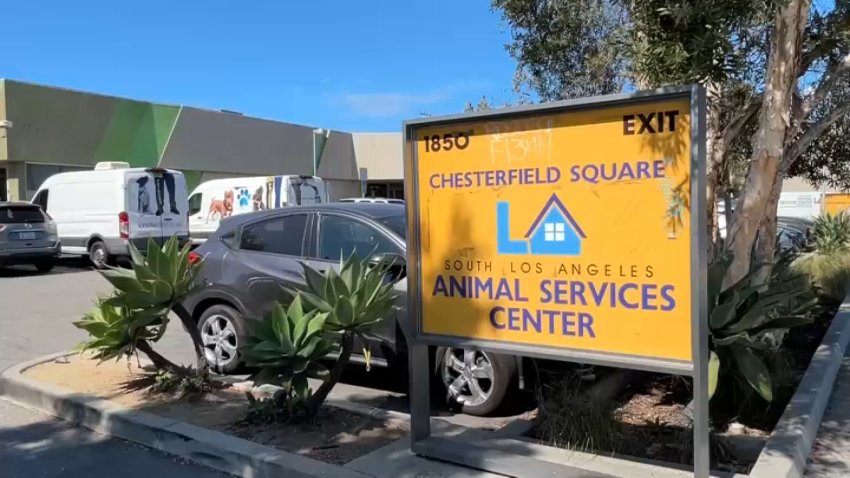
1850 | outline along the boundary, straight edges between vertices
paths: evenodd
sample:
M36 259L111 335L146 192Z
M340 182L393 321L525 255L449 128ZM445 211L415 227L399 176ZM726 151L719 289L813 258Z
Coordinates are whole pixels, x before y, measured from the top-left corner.
M426 152L431 152L450 151L454 149L462 150L468 147L473 130L467 131L460 131L442 134L443 135L427 135L423 138L425 145Z

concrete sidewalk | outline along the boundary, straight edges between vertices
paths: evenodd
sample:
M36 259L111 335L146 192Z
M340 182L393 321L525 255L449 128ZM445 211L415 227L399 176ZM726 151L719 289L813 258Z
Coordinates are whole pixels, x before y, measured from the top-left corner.
M817 434L810 459L805 472L805 477L832 478L845 477L850 476L850 354L846 354L843 360L831 395L829 404Z

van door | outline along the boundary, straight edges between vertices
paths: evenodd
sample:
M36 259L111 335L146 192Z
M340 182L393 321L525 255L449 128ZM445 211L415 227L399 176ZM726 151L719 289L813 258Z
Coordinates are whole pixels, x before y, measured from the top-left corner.
M183 242L188 236L188 195L185 178L181 172L166 170L154 170L153 174L156 185L157 197L157 213L161 212L162 226L160 242L163 243L175 235Z
M186 185L184 176L180 172L158 169L128 172L125 176L125 202L128 219L127 230L128 238L141 250L145 249L149 239L153 238L158 245L175 235L184 240L188 235L188 206Z
M306 205L323 203L327 201L327 196L325 191L324 182L319 178L308 176L287 176L287 205Z
M161 213L157 214L158 208L155 177L148 171L129 171L124 175L125 203L125 210L127 217L126 226L121 226L122 237L126 236L139 250L146 250L148 239L160 240L162 228Z

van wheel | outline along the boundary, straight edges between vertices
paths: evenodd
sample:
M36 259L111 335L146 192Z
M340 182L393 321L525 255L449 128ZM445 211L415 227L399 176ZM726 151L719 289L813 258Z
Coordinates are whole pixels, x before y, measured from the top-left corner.
M51 271L54 267L54 262L51 260L44 260L38 262L34 264L37 270L42 273L46 273Z
M487 416L507 405L516 392L517 365L515 357L468 349L440 347L435 354L439 365L437 369L451 405L456 406L464 413L477 416Z
M97 269L104 269L108 266L110 259L109 253L104 242L98 240L93 242L89 247L89 258L93 266Z

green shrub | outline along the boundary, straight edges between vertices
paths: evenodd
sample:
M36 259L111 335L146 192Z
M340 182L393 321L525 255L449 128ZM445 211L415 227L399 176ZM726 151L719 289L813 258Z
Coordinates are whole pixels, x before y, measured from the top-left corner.
M299 293L286 310L278 304L263 320L251 323L248 336L240 352L247 366L259 368L259 372L252 377L255 386L270 384L282 387L283 391L274 398L279 409L286 409L288 418L294 416L305 407L312 393L308 385L308 378L327 379L328 369L319 362L331 352L334 346L333 342L326 339L324 328L328 314L314 311L304 313Z
M78 351L92 351L95 357L103 360L131 355L139 351L147 355L157 370L183 376L193 374L190 370L175 364L153 350L152 345L162 338L169 322L169 312L175 311L191 337L195 349L197 366L194 373L204 381L208 375L208 368L203 355L203 345L197 328L191 318L179 305L180 301L191 292L193 281L200 262L190 263L189 256L190 248L188 244L181 249L173 236L160 248L152 239L148 242L146 258L131 243L130 248L132 269L110 268L100 272L114 288L110 296L98 299L95 309L73 324L89 334L89 339L78 345Z
M834 215L829 213L825 213L817 218L812 231L815 250L818 254L825 255L831 255L839 253L846 253L850 248L850 215L842 213Z
M355 337L360 337L365 345L369 342L366 336L372 328L390 315L395 296L392 283L386 280L392 264L372 264L359 258L356 253L340 261L339 273L330 267L324 276L306 264L302 263L307 285L306 291L300 291L306 309L326 314L325 330L339 339L340 353L326 380L308 400L308 414L313 417L341 377L350 359ZM367 345L363 352L369 369L370 350Z
M762 266L755 266L746 277L727 287L723 287L723 281L732 260L727 256L709 266L708 275L709 326L710 332L709 392L712 397L720 383L726 383L736 387L745 384L768 402L772 401L774 385L768 368L765 363L779 348L789 328L812 323L810 311L818 303L807 277L797 273L790 267L792 256L785 255L773 266L771 274L766 274Z
M806 254L798 258L792 265L795 271L810 278L824 297L833 302L842 302L850 289L850 252L823 255L816 253Z

